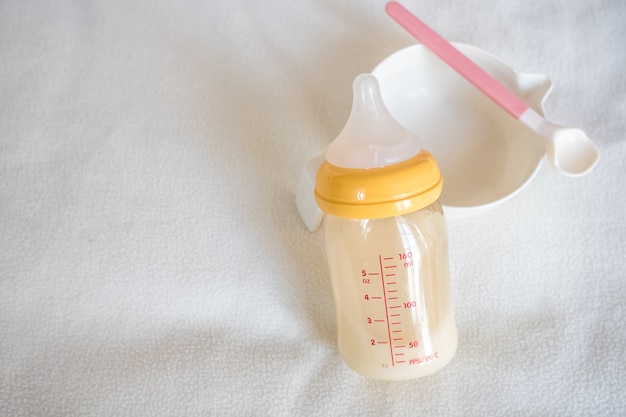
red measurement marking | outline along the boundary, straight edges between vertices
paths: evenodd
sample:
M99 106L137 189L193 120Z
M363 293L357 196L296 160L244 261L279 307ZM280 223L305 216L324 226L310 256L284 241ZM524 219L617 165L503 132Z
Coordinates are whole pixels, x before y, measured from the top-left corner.
M399 308L402 306L391 306L388 308Z
M385 274L385 277L391 277L396 276L396 274L392 274L394 273L390 274Z
M395 338L392 340L396 341L403 340L403 338Z
M392 257L386 257L382 259L386 260L391 260L395 258Z
M395 356L401 356L405 355L405 353L396 353Z
M390 297L387 299L392 300L394 300L400 298L398 297Z
M377 276L381 274L377 272L373 272L371 273L367 273L367 275L372 275Z
M395 333L402 332L402 330L394 330L391 332Z
M372 296L369 298L374 299L382 299L382 296Z
M398 292L398 290L394 290L396 289L392 290L389 290L386 292L390 293L394 292Z
M387 307L387 301L388 300L384 299L385 307L385 311L387 322L388 336L388 340L391 341L391 331L389 321L389 311ZM393 346L389 342L390 349L391 365L394 366ZM379 254L379 261L380 271L382 275L384 275L383 268L383 259ZM385 280L381 276L381 279L383 294L385 293ZM389 258L390 260L394 258ZM388 260L386 257L385 260Z
M400 360L396 361L396 363L405 363L407 362L403 360Z
M392 317L397 317L401 315L398 313L394 314L389 315Z
M379 319L377 320L373 320L376 322L385 322L385 320Z
M397 282L387 282L388 285L397 284Z
M390 265L388 266L383 267L386 269L392 268L396 268L398 266L396 265Z
M398 345L394 346L394 348L404 348L407 346L405 345Z
M402 323L400 322L393 322L390 324L394 325L398 325Z
M377 341L378 344L388 344L388 341Z

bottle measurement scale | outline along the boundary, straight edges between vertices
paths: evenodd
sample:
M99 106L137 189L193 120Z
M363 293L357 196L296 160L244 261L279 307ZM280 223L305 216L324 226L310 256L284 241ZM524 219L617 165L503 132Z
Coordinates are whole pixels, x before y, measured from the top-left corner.
M363 311L375 311L381 313L364 318L367 324L384 328L382 332L378 329L373 329L372 334L385 334L385 338L371 338L369 342L370 346L388 349L389 363L381 363L381 367L395 366L407 363L416 364L438 358L438 352L434 352L430 357L416 357L418 352L409 352L409 350L416 349L421 344L413 335L406 332L402 325L405 321L414 322L415 320L410 317L417 306L417 302L413 299L402 298L403 292L399 289L398 280L403 278L399 272L413 267L412 251L390 256L378 255L378 269L372 270L362 269L361 274L361 279L365 292L363 296L364 307Z

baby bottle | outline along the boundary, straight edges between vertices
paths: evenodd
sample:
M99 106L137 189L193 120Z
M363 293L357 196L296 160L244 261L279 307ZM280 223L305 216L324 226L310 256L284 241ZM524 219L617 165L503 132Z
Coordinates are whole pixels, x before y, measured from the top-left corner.
M326 253L336 308L339 351L344 361L350 368L368 378L384 380L403 380L421 377L437 371L450 362L457 348L457 332L450 292L447 232L442 207L438 199L442 190L442 178L434 157L422 148L417 136L399 125L384 106L377 79L372 74L361 74L355 80L352 110L346 125L339 135L327 148L324 161L318 170L315 183L315 200L324 213L324 234Z

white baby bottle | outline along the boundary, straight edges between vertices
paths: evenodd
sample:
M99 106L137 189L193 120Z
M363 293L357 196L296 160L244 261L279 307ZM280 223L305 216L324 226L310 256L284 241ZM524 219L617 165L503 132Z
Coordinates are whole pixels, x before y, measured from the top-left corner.
M315 183L315 198L318 205L325 213L324 230L326 253L336 308L339 351L346 364L355 371L368 378L384 380L404 380L422 377L439 370L451 361L457 346L457 332L450 292L447 232L442 207L438 199L442 190L442 178L434 157L422 148L417 136L399 125L384 106L376 78L370 74L362 74L355 79L352 111L346 125L337 138L327 148L324 161L318 170Z

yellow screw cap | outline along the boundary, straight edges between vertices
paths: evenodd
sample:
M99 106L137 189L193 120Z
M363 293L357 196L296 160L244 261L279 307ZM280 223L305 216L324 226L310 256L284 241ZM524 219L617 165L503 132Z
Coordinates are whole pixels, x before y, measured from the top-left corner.
M379 168L361 169L336 167L325 161L318 170L316 178L315 197L318 205L324 212L340 217L356 219L392 217L421 209L433 203L441 194L443 180L436 162L429 152L422 150L415 156L405 161Z

